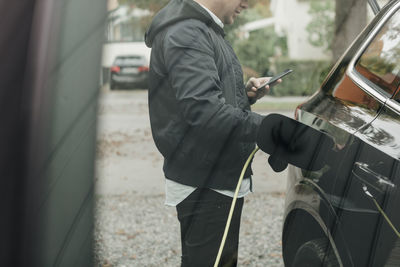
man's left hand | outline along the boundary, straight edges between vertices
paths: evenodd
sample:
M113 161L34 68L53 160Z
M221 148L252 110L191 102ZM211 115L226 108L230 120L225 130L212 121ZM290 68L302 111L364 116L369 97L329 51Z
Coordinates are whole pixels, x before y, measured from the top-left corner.
M263 91L257 95L257 88L258 88L263 84L267 82L272 78L270 77L263 77L257 78L253 77L249 79L246 85L247 97L248 95L249 99L257 100L261 98L268 93L270 89L268 85L266 85ZM279 78L278 83L282 81Z

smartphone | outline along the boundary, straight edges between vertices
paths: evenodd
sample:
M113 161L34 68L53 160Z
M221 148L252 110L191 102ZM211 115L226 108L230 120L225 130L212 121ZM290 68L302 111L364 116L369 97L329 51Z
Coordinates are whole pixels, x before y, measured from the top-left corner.
M268 86L271 87L275 85L279 79L291 73L294 71L290 69L286 69L281 73L271 78L270 80L259 87L257 89L257 95L261 93L265 88L266 85L270 85Z

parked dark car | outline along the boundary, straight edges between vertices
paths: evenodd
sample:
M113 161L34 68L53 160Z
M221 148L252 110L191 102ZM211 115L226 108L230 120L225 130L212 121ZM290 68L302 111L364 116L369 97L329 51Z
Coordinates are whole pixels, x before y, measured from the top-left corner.
M112 90L120 88L133 88L148 89L148 78L149 68L146 59L143 55L126 55L122 56L117 56L110 70L110 89Z
M283 234L283 255L285 266L400 266L400 243L399 234L396 230L400 229L400 49L400 0L395 0L386 5L365 29L333 68L319 90L307 101L297 108L295 117L297 121L321 132L333 145L316 145L315 155L307 168L289 166L288 182L285 206Z

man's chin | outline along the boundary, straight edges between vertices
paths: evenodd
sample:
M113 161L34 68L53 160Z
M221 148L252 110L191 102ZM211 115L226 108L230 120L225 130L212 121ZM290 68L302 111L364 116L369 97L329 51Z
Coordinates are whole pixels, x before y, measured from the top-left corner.
M223 23L226 25L230 25L234 23L235 18L232 17L228 19Z

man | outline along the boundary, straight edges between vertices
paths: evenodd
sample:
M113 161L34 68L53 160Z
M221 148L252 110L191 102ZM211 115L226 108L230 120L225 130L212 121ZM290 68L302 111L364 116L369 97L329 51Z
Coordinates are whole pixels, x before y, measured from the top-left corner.
M250 104L256 101L256 88L270 78L253 78L244 86L241 66L231 46L224 38L224 24L232 24L237 16L249 6L247 0L171 0L154 18L150 27L146 34L146 44L152 48L150 67L149 100L150 118L153 137L157 147L164 157L164 171L166 179L166 205L176 206L181 228L182 266L213 266L218 252L236 185L243 165L254 148L258 129L263 117L250 111ZM220 266L236 266L238 251L238 238L243 198L251 189L251 168L248 168L241 186L230 229L220 262ZM268 85L258 98L262 96L269 90Z

